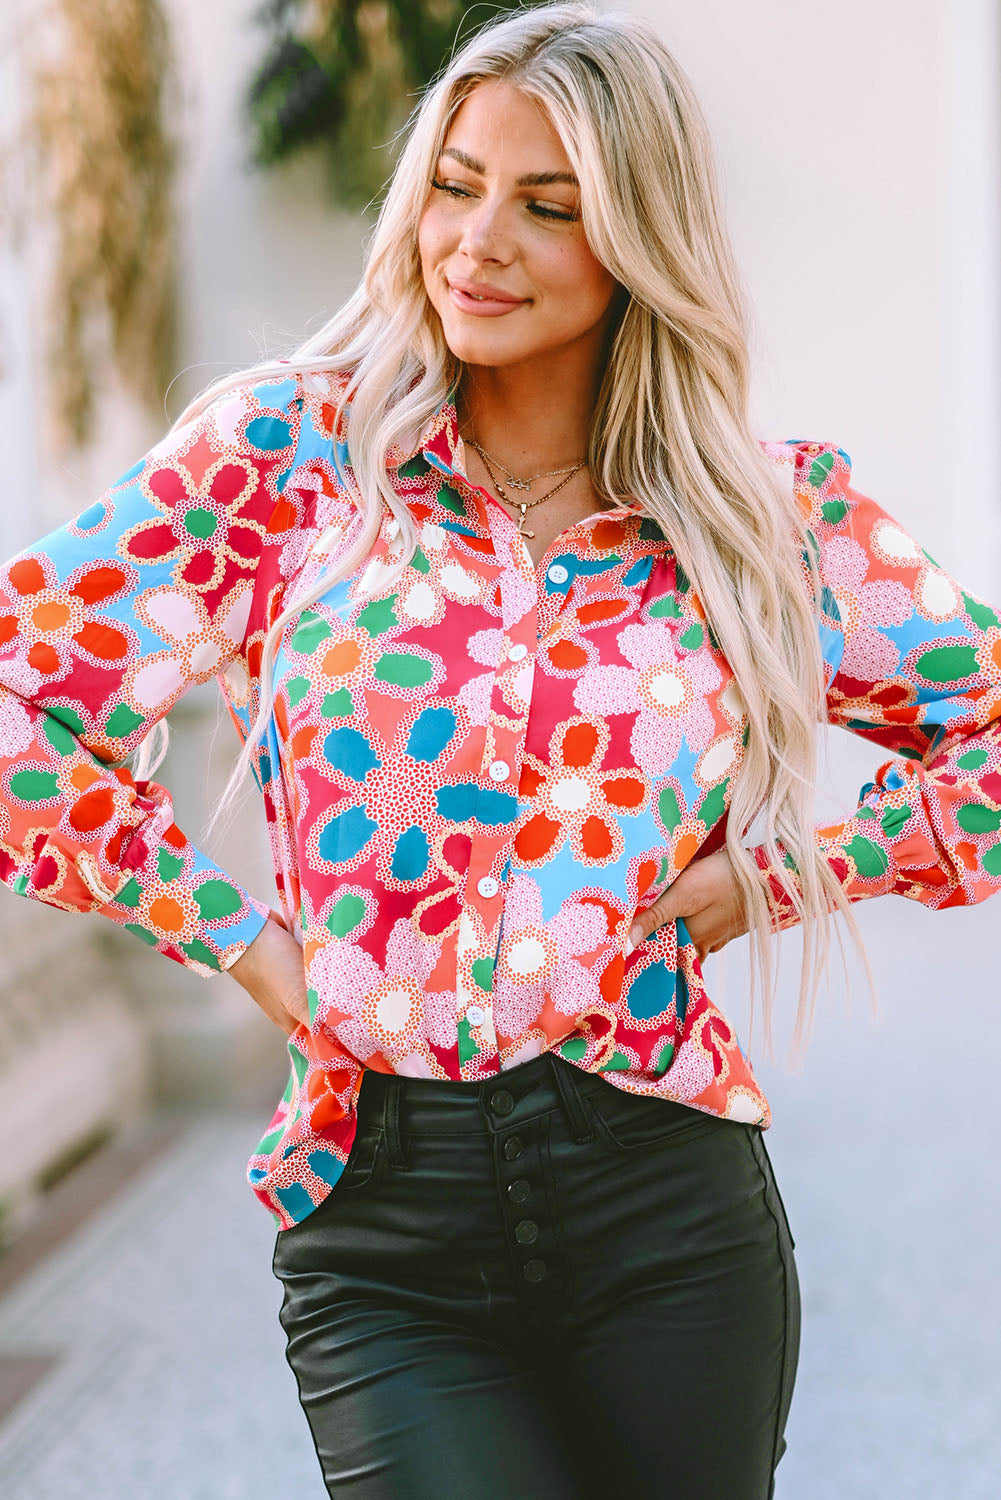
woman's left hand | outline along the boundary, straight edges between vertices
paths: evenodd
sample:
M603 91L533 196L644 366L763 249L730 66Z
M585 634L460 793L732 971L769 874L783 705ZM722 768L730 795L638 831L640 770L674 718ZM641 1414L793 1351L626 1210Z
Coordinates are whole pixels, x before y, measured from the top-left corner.
M749 929L741 891L726 851L721 849L711 854L692 860L653 905L635 916L625 948L626 955L668 920L683 918L701 963L707 953L717 951Z

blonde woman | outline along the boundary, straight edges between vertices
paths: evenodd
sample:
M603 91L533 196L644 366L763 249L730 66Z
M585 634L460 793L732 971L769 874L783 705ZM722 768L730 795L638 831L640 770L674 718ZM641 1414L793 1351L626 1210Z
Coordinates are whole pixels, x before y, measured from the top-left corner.
M506 1496L764 1500L772 1494L798 1358L799 1304L792 1240L762 1137L770 1112L737 1036L706 990L701 960L746 930L769 1014L771 933L796 921L805 928L798 1034L806 1036L832 911L892 891L934 908L983 900L1001 886L1001 626L993 609L958 586L882 508L851 485L849 457L831 441L761 440L749 427L745 313L720 214L709 135L688 81L654 30L631 15L560 3L509 14L470 40L419 102L370 245L361 287L325 328L290 356L220 380L189 406L160 444L75 520L8 563L2 574L2 875L15 891L70 909L100 911L199 974L228 970L288 1036L290 1082L247 1166L252 1191L273 1215L287 1353L330 1495L454 1500ZM229 793L251 768L271 831L279 904L269 911L181 833L155 769L154 729L189 685L217 673L243 745ZM826 717L892 752L842 825L811 825L817 727ZM760 812L765 842L741 844Z

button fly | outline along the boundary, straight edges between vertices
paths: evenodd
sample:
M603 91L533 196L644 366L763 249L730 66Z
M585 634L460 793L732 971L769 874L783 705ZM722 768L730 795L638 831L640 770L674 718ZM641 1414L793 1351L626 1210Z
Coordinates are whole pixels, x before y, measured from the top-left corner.
M491 1108L495 1113L503 1116L508 1114L513 1110L515 1102L512 1094L507 1089L498 1089L490 1096L489 1103Z
M528 1219L523 1219L516 1224L514 1232L516 1240L521 1244L533 1244L539 1236L539 1227L536 1222Z

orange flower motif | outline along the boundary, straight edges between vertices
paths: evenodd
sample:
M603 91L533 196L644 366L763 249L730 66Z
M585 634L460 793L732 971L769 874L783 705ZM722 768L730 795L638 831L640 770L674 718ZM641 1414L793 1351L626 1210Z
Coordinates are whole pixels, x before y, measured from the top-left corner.
M114 618L87 614L97 606L120 597L134 580L134 574L123 566L101 562L84 567L63 584L57 582L50 566L51 582L38 558L16 560L6 571L11 589L23 602L17 612L0 614L0 646L17 638L25 650L27 662L37 671L49 677L65 666L60 651L74 644L102 663L119 662L126 658L131 640Z
M638 813L646 803L648 790L645 778L635 769L601 770L609 738L608 726L577 717L560 725L551 737L549 766L529 754L523 764L519 795L532 801L531 811L515 836L515 854L523 866L543 864L567 837L576 859L585 865L605 865L619 859L625 846L617 818Z

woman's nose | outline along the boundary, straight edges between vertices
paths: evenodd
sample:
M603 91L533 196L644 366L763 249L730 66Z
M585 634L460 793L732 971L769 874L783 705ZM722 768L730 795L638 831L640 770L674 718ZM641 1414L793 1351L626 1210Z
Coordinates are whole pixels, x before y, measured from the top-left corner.
M483 199L472 207L471 211L464 218L462 238L463 247L480 251L489 248L496 252L508 243L509 231L505 206L499 202Z

